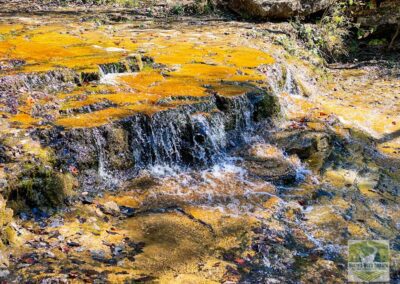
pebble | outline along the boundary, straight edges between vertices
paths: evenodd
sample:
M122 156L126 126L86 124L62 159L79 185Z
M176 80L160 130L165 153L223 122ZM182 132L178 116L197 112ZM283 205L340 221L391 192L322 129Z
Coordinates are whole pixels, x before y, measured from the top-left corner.
M0 279L4 279L6 278L10 275L10 271L6 269L4 270L0 270Z

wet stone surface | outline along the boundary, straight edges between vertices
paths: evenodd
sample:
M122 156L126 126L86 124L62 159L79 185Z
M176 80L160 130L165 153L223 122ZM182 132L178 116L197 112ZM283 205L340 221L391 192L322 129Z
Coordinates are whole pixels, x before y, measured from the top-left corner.
M396 282L399 274L399 199L398 112L398 101L393 100L392 93L398 91L398 79L389 76L376 81L369 70L337 71L331 80L271 43L274 35L265 36L263 24L227 23L168 23L151 21L99 24L93 20L81 21L73 15L56 17L50 15L34 16L20 20L13 17L0 20L0 192L7 200L0 199L0 280L12 283L345 283L347 278L347 241L351 239L386 239L391 241L391 273ZM361 98L360 91L370 94Z

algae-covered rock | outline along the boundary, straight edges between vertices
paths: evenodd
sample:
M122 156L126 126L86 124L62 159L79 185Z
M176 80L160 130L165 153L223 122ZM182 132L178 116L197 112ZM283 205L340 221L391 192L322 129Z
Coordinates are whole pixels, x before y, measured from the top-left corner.
M329 156L332 150L333 144L331 135L325 132L310 131L290 130L278 132L272 135L274 142L285 150L288 154L295 154L303 161L307 162L313 169L318 170L322 167L324 163Z
M12 181L6 191L8 193L7 198L9 205L16 210L20 210L29 207L36 207L43 208L58 207L62 205L65 199L73 194L73 188L76 186L74 177L68 173L64 174L56 171L48 167L44 166L28 164L15 181Z
M132 151L129 144L129 131L122 126L118 125L114 125L105 127L104 138L107 142L104 146L104 150L108 159L109 166L113 169L118 170L127 170L133 167Z
M265 93L261 98L255 105L255 121L259 122L268 118L271 118L275 116L279 116L281 109L278 97L271 94Z
M5 250L8 245L16 243L16 235L15 231L12 226L13 218L12 220L13 215L13 211L6 207L6 202L0 194L0 269L8 267L9 263L7 255Z

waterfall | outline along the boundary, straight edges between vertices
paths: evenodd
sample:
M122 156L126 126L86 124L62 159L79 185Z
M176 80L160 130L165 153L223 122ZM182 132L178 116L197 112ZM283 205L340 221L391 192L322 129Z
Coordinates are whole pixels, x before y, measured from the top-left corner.
M133 177L143 170L151 170L155 168L178 172L186 171L192 169L205 169L228 160L230 151L248 143L260 121L258 111L264 112L260 107L274 107L264 105L263 100L268 94L261 89L244 95L225 97L216 95L194 100L174 108L163 109L153 114L136 113L117 121L111 121L107 124L89 129L71 130L67 143L61 143L59 153L83 153L74 156L73 162L78 168L90 170L96 163L97 167L97 175L107 182L120 182Z
M140 115L135 116L132 120L131 129L131 134L132 138L131 145L135 166L138 170L150 166L190 167L209 165L215 163L220 155L224 152L226 144L226 135L224 129L224 119L222 114L217 112L213 115L197 113L192 114L193 110L189 108L186 110L180 110L161 112L155 114L151 117Z

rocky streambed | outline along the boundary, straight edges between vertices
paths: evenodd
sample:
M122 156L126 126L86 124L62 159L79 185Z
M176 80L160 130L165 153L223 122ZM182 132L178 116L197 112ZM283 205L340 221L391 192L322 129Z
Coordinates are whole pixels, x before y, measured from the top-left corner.
M354 239L387 239L391 245L391 275L395 282L399 275L399 172L398 113L400 84L396 73L373 68L323 71L298 58L309 55L299 47L298 55L289 55L278 43L282 34L267 31L283 27L275 25L201 21L175 22L147 20L103 23L71 14L54 16L50 14L25 18L5 17L0 24L0 181L2 198L0 204L1 264L0 279L6 283L339 283L347 281L347 241Z

